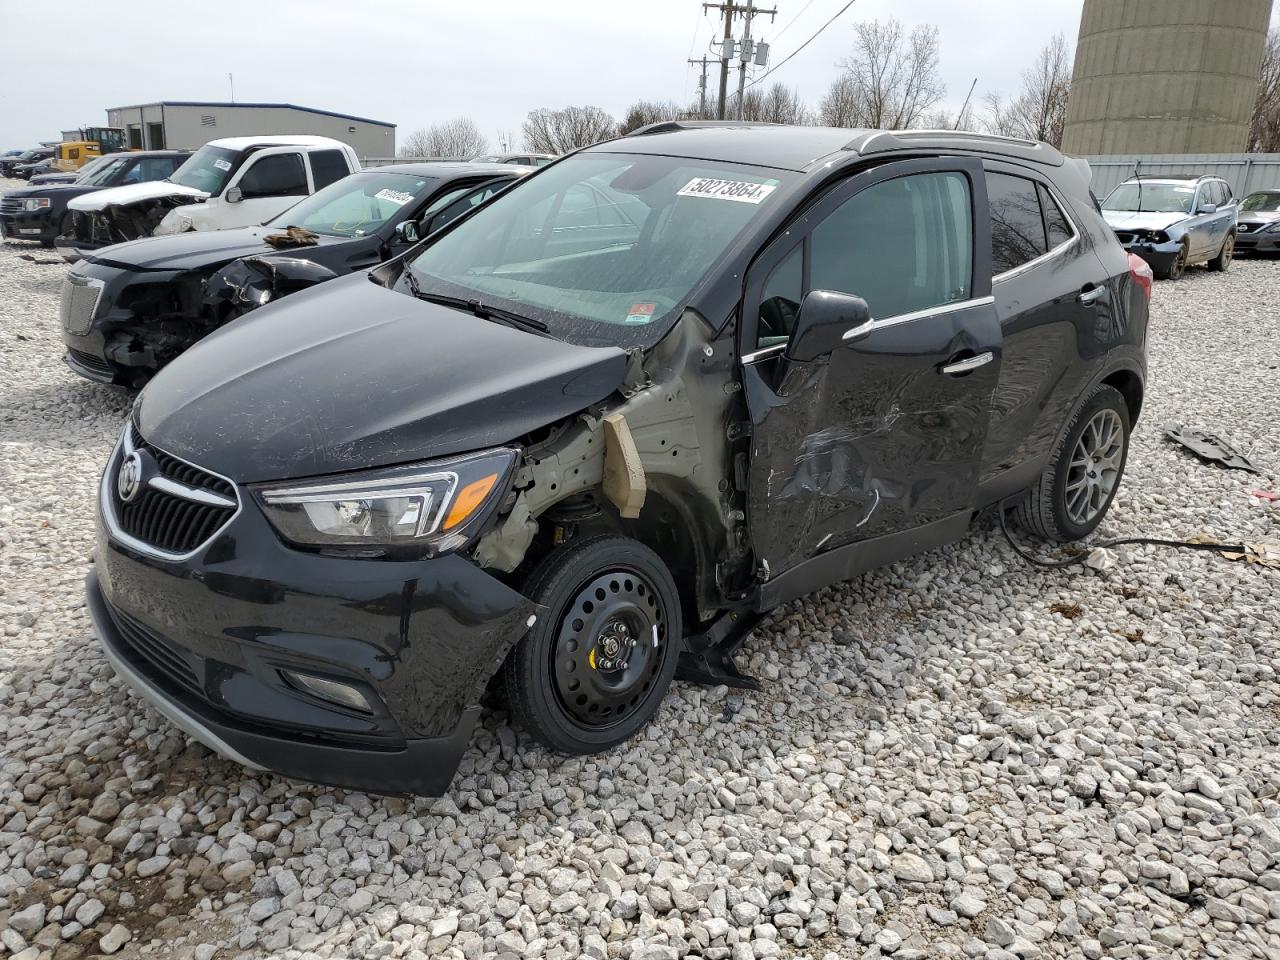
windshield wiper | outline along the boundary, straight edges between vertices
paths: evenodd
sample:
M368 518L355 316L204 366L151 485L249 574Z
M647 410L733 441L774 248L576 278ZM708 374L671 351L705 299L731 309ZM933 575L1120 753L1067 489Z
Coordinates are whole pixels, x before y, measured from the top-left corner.
M423 291L410 269L406 268L404 274L415 297L425 301L440 304L469 312L478 318L504 323L509 326L541 332L547 332L549 328L542 321L486 304L478 299L461 298L432 292Z

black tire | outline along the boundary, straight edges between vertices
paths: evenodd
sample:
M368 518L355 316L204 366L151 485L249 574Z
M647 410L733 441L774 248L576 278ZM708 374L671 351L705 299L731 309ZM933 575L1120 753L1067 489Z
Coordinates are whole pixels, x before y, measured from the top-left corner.
M1234 243L1235 237L1234 232L1229 232L1225 238L1217 256L1208 262L1208 268L1213 271L1224 272L1228 269L1234 256Z
M1185 271L1189 254L1187 245L1184 241L1176 258L1168 266L1157 269L1153 267L1153 272L1156 279L1176 281L1182 277Z
M561 753L579 755L603 751L626 741L647 724L660 705L676 669L682 636L679 594L670 572L657 553L632 538L608 535L573 541L551 553L530 575L523 593L548 609L510 653L502 669L501 686L515 720L546 746ZM604 648L615 649L620 637L626 657L612 661Z
M1061 542L1081 539L1091 533L1106 515L1122 480L1129 447L1131 426L1128 408L1123 396L1113 387L1102 385L1095 389L1077 411L1044 472L1013 512L1014 521L1025 530L1050 541ZM1081 468L1074 456L1084 434L1096 420L1109 423L1107 412L1118 417L1120 448L1114 473L1109 488L1096 510L1082 520L1079 514L1068 507L1068 496L1078 497Z

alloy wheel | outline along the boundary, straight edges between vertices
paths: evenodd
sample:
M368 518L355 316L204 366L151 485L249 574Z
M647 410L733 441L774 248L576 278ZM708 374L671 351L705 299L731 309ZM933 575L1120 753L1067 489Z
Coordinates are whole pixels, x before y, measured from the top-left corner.
M1220 256L1222 269L1225 269L1231 262L1233 258L1234 248L1234 236L1229 233L1226 238Z
M1109 503L1118 481L1124 457L1124 428L1120 417L1114 410L1104 409L1099 411L1088 421L1073 450L1068 470L1066 489L1066 512L1071 522L1083 526L1092 523Z
M557 697L567 714L579 725L597 729L615 724L641 703L661 671L667 644L667 614L660 596L646 577L631 570L617 569L601 574L584 585L564 609L553 653L552 669Z
M1169 270L1169 275L1170 279L1175 280L1179 279L1185 271L1187 256L1186 246L1182 246Z

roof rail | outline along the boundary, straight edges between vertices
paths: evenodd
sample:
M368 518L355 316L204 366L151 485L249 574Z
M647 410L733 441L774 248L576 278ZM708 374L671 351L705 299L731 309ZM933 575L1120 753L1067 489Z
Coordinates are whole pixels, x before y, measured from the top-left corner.
M946 136L960 138L980 140L990 142L1016 144L1027 146L1036 146L1040 141L1030 139L994 134L989 134L975 131L936 129L908 129L906 130L892 131L895 136L902 138Z
M660 121L642 126L624 135L629 137L671 132L687 129L712 128L742 128L778 126L777 124L761 121L717 120L670 120Z
M934 149L982 152L1029 160L1057 167L1063 165L1066 159L1056 148L1046 142L966 131L944 130L867 130L850 140L844 149L865 155L923 146Z

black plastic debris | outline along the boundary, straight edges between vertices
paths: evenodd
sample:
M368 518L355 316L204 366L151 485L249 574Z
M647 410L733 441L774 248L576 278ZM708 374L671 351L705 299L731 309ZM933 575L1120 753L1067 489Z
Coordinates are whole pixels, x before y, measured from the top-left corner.
M1180 425L1169 425L1164 432L1166 438L1182 445L1207 462L1217 463L1227 468L1240 469L1255 473L1262 473L1249 459L1242 454L1228 441L1216 434L1200 430L1190 429Z
M297 258L276 256L242 258L232 262L215 273L204 283L203 306L206 314L218 323L225 323L275 299L333 278L337 275L330 269L314 262Z

